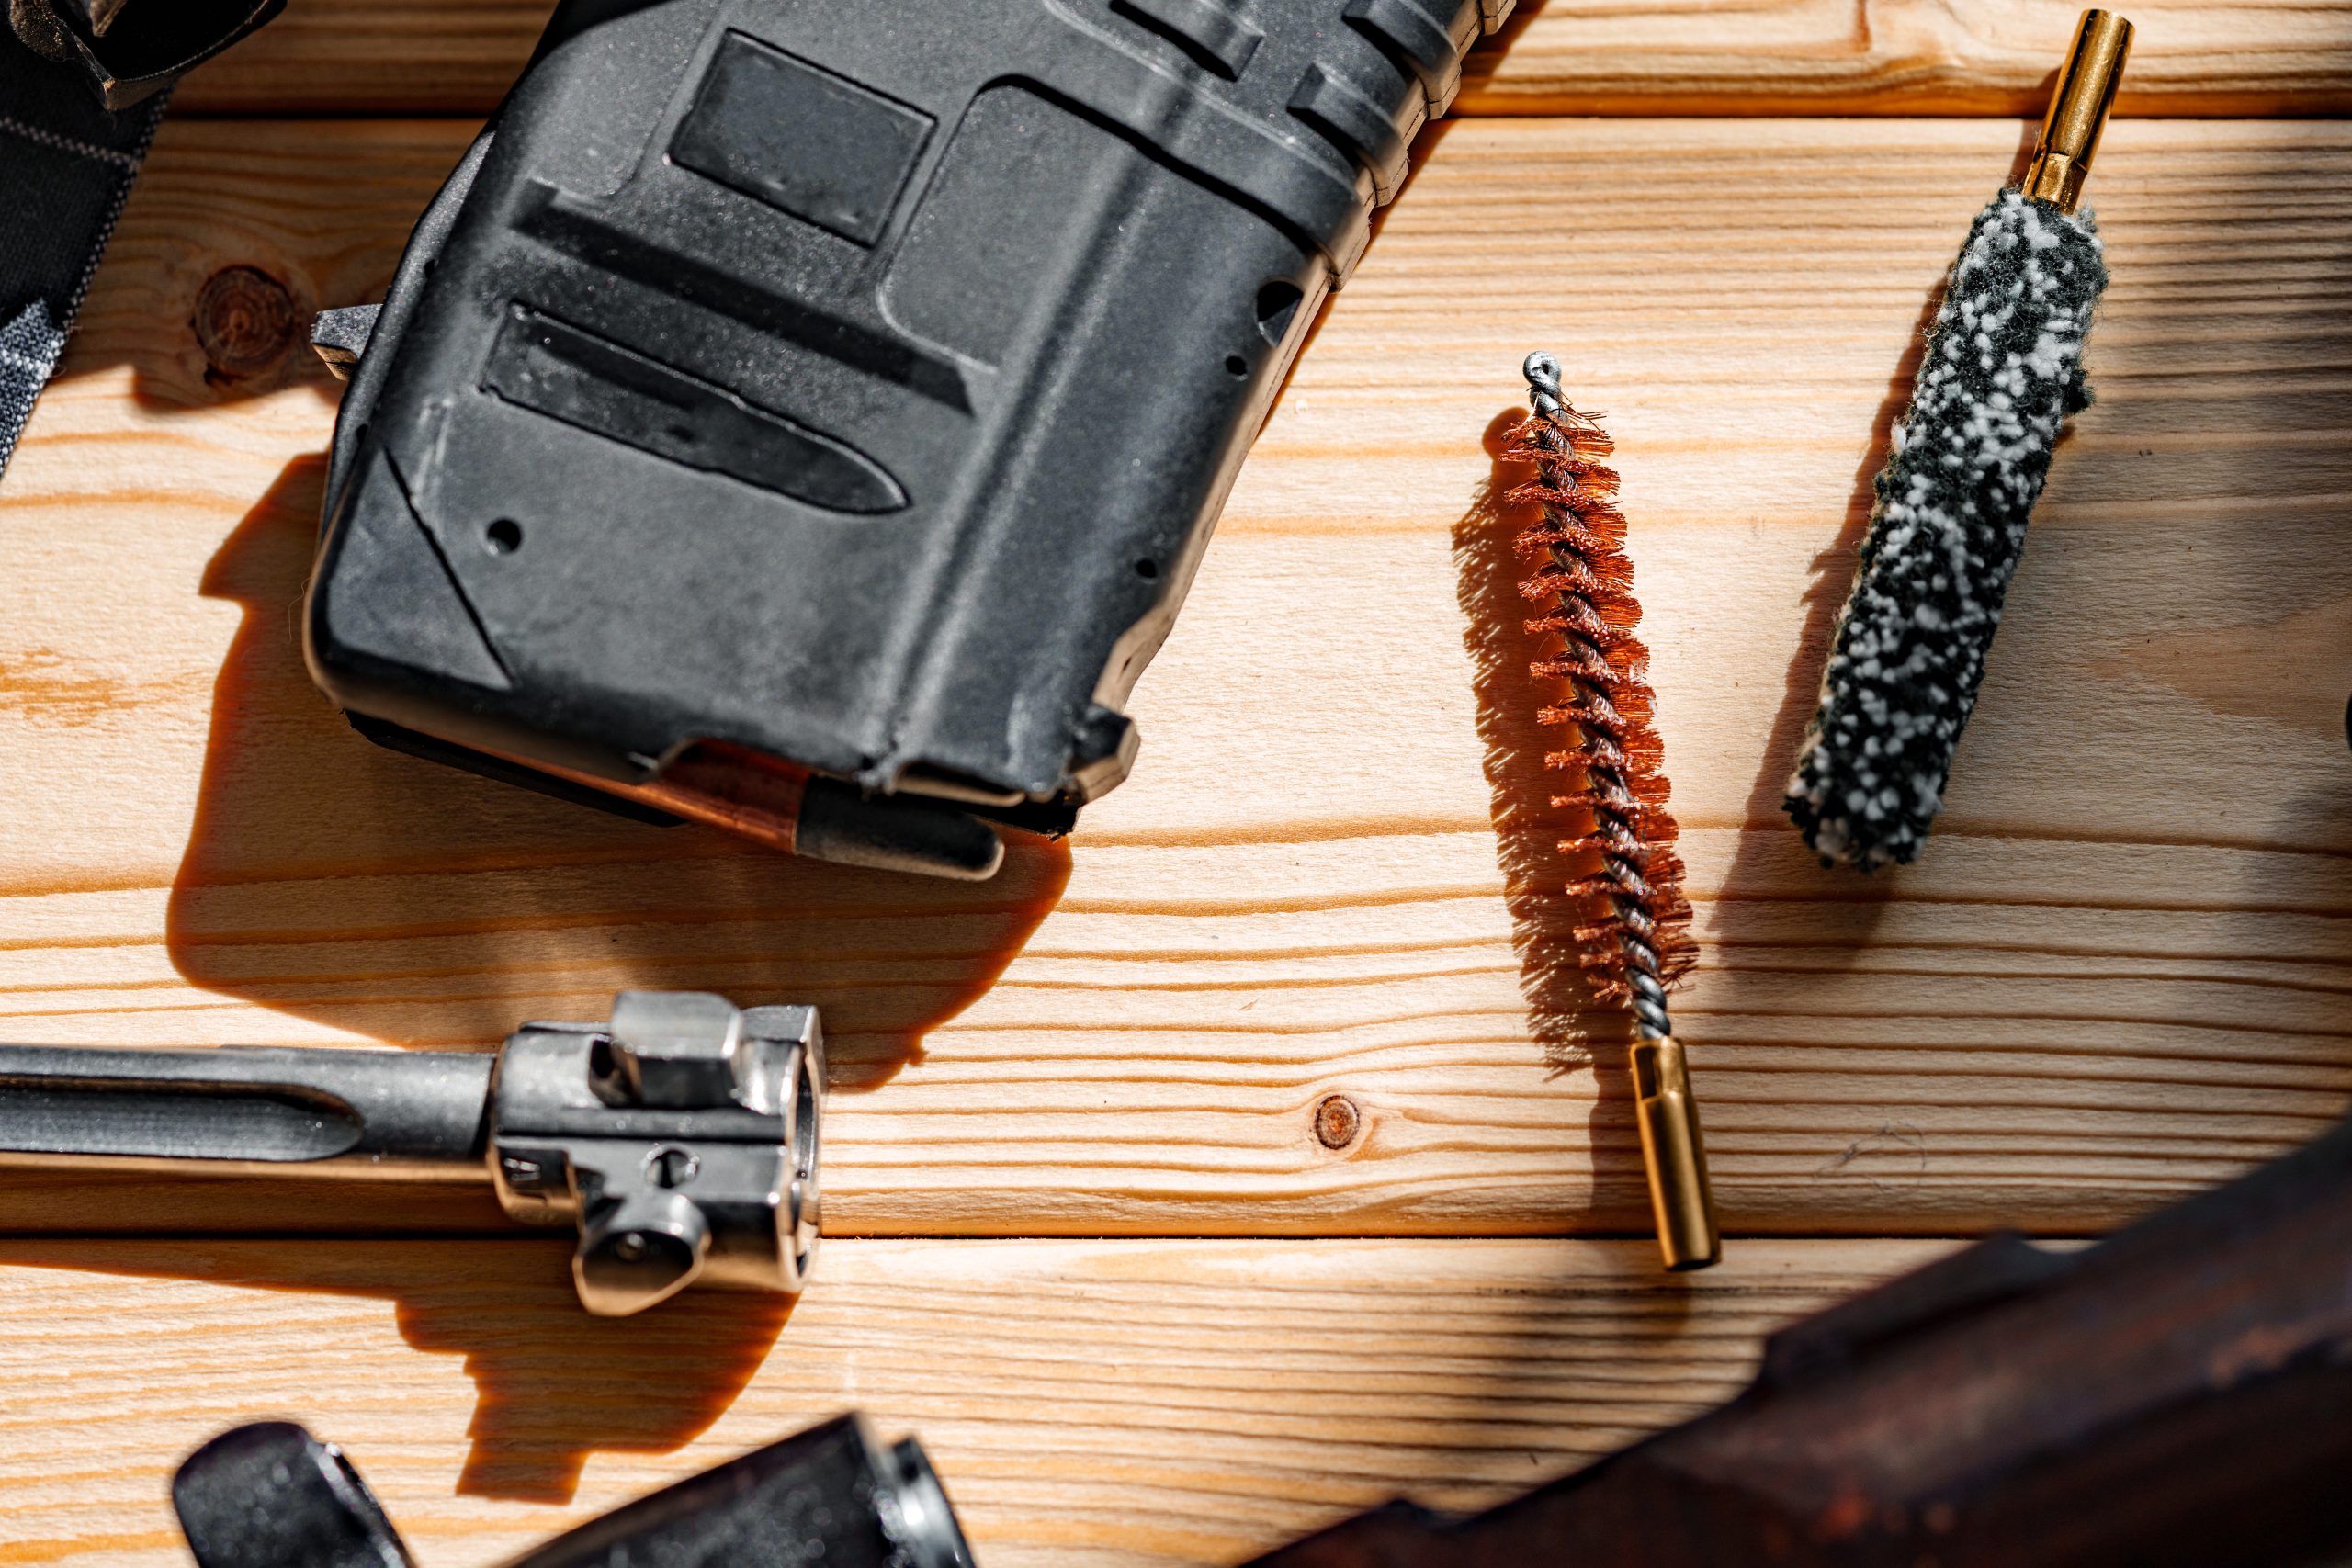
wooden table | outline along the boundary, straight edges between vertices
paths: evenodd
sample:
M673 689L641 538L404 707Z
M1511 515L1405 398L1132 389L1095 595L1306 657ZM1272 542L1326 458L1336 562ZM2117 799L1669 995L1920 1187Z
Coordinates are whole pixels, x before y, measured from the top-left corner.
M311 690L292 642L336 390L313 362L207 284L249 267L308 310L376 296L418 210L529 48L548 0L297 0L281 23L188 85L0 502L9 609L0 622L0 1030L29 1042L492 1044L524 1017L598 1017L624 985L821 1002L837 1054L822 1279L797 1307L715 1295L616 1326L575 1311L561 1244L514 1238L481 1199L8 1179L0 1205L0 1562L93 1568L178 1562L164 1484L189 1447L236 1420L288 1416L350 1447L431 1568L483 1565L579 1517L851 1404L925 1438L989 1565L1230 1562L1403 1489L1442 1505L1497 1499L1731 1393L1772 1325L1997 1224L2085 1235L2313 1135L2352 1090L2352 770L2342 723L2352 678L2352 3L2140 0L2141 47L2095 188L2117 279L2091 352L2102 399L2064 448L1939 835L1919 866L1868 882L1819 870L1776 809L1924 310L1969 219L2015 164L2073 23L2073 0L1526 0L1313 343L1239 487L1179 630L1136 696L1144 761L1067 850L1023 849L1000 884L964 889L837 874L703 834L613 822L370 749ZM1522 655L1492 613L1508 564L1480 508L1486 432L1539 344L1615 428L1705 958L1679 1009L1700 1072L1730 1248L1720 1270L1680 1280L1653 1271L1623 1078L1545 982L1561 952Z

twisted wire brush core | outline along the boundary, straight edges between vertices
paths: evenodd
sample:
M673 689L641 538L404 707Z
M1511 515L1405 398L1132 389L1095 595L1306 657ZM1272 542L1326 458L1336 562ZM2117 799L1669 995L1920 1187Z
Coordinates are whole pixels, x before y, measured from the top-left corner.
M1553 807L1589 816L1589 830L1558 844L1581 873L1566 888L1586 912L1577 933L1579 951L1601 994L1625 1002L1637 1036L1631 1053L1635 1113L1663 1262L1672 1270L1701 1269L1718 1261L1721 1249L1696 1106L1682 1047L1672 1035L1666 992L1694 957L1683 878L1646 675L1647 651L1632 629L1641 617L1623 547L1625 520L1616 505L1618 476L1602 463L1612 444L1595 420L1578 413L1563 400L1559 362L1541 352L1525 362L1533 413L1514 431L1508 457L1532 465L1535 478L1510 493L1509 503L1539 508L1542 520L1515 541L1518 554L1533 570L1520 592L1545 612L1525 623L1530 635L1560 646L1530 667L1536 679L1565 682L1569 701L1541 710L1540 722L1573 731L1573 746L1546 755L1547 767L1568 777Z
M1876 485L1877 502L1826 671L1823 696L1788 788L1785 809L1824 863L1868 870L1916 858L1939 812L1959 739L1974 705L2033 508L2043 489L2063 421L2090 403L2082 361L2086 334L2108 276L2093 220L2010 190L1980 214L1952 271L1926 348L1911 408Z
M1576 746L1547 755L1546 765L1575 781L1551 803L1558 809L1589 811L1590 832L1559 844L1562 852L1595 868L1567 887L1589 912L1576 935L1602 995L1627 1002L1642 1039L1671 1035L1666 988L1688 968L1694 955L1676 823L1666 807L1670 785L1661 771L1662 749L1652 722L1653 693L1646 681L1647 650L1632 630L1641 618L1623 544L1626 523L1616 503L1618 475L1600 462L1613 446L1600 425L1564 402L1557 359L1539 352L1525 364L1533 412L1514 433L1507 457L1533 465L1537 477L1508 496L1510 504L1538 507L1543 519L1516 540L1518 556L1536 571L1521 584L1521 595L1546 611L1525 624L1531 637L1559 638L1560 651L1530 666L1536 678L1565 681L1570 700L1538 715L1545 726L1574 727Z

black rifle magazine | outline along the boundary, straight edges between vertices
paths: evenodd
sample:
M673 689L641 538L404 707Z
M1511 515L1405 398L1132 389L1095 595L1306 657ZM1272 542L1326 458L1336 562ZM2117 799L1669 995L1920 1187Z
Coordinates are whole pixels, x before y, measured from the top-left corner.
M373 736L447 761L730 827L823 857L984 876L1000 852L983 818L1055 832L1129 773L1137 738L1121 705L1170 626L1230 485L1325 293L1347 278L1425 120L1452 102L1466 51L1511 0L930 0L885 6L794 0L564 0L530 69L427 215L358 358L335 440L325 531L305 620L313 675Z

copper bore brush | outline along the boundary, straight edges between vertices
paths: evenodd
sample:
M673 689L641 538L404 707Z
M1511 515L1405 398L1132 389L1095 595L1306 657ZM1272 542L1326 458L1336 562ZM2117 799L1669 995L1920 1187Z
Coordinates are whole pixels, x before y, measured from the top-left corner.
M1534 466L1535 478L1506 499L1539 510L1542 521L1517 540L1517 552L1532 570L1520 591L1541 613L1526 623L1529 634L1557 649L1531 666L1537 680L1563 682L1567 699L1538 716L1572 742L1545 760L1562 782L1554 807L1589 818L1588 830L1558 846L1577 873L1566 890L1585 914L1576 936L1598 992L1628 1007L1635 1032L1631 1061L1648 1185L1666 1267L1679 1271L1717 1262L1720 1243L1685 1054L1672 1032L1667 991L1696 957L1683 874L1646 675L1647 651L1633 630L1641 616L1623 546L1625 520L1616 502L1618 476L1602 463L1613 446L1599 423L1564 402L1557 359L1538 352L1524 364L1533 413L1514 432L1508 457Z

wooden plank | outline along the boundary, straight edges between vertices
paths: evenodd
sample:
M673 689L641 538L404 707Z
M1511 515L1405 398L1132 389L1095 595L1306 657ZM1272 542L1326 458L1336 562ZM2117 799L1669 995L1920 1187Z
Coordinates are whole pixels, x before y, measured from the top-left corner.
M2041 118L2082 7L2072 0L1634 0L1599 6L1554 0L1529 12L1508 39L1477 55L1461 108L1473 114L1770 115L1976 115ZM2118 113L2128 116L2249 116L2341 114L2352 97L2352 8L2338 1L2136 0L2120 8L2139 28ZM1873 167L1871 135L1855 132L1857 168Z
M1242 481L1182 624L1136 699L1147 745L1137 778L1091 813L1072 853L1026 847L1003 883L978 890L858 876L595 818L369 749L310 691L291 640L333 394L310 370L216 387L186 325L203 280L232 264L274 271L304 304L364 298L465 132L461 126L175 124L133 205L66 378L41 409L0 506L15 593L1 636L0 1032L29 1041L491 1043L525 1016L597 1016L622 985L675 983L825 1005L837 1055L828 1217L838 1235L1634 1231L1644 1223L1637 1160L1613 1054L1596 1078L1544 978L1564 959L1527 715L1544 697L1520 676L1498 530L1474 505L1526 348L1562 347L1577 394L1615 425L1706 956L1679 1011L1697 1058L1726 1219L1736 1232L1946 1233L1992 1223L2093 1229L2314 1134L2352 1090L2342 998L2352 978L2352 817L2340 714L2352 682L2352 567L2336 545L2352 398L2352 127L2134 122L2116 129L2098 186L2118 279L2091 356L2104 399L2065 446L1939 838L1919 867L1861 882L1814 867L1775 809L1910 341L1959 236L2015 150L2009 125L1890 122L1870 199L1858 203L1848 125L1495 121L1452 129L1317 338ZM0 1229L174 1224L147 1191L12 1179L0 1192ZM1316 1107L1335 1093L1361 1107L1364 1135L1336 1152L1314 1136Z
M864 1408L888 1436L921 1436L989 1568L1232 1563L1403 1492L1451 1507L1489 1505L1728 1397L1753 1370L1759 1336L1848 1291L1925 1261L1939 1243L1763 1243L1698 1281L1657 1279L1640 1245L1469 1242L866 1243L832 1246L820 1283L789 1312L753 1297L690 1296L638 1321L602 1324L578 1314L558 1249L532 1244L114 1245L64 1242L0 1246L0 1498L9 1561L54 1568L172 1568L185 1560L166 1504L169 1472L197 1443L242 1420L290 1417L347 1450L429 1568L473 1568L506 1558L572 1523L846 1408Z
M190 75L175 99L175 113L198 115L390 116L432 115L485 116L498 104L527 61L554 7L554 0L290 0L287 12L259 33Z
M1622 0L1607 6L1523 0L1510 32L1475 56L1461 108L1466 114L1689 115L1857 114L2039 116L2080 7L2074 0ZM217 115L487 114L523 66L551 7L549 0L297 0L271 28L192 76L180 99L181 111ZM2340 115L2352 106L2352 5L2346 0L2139 0L2126 11L2142 28L2120 113L2136 116ZM1856 152L1859 173L1872 166L1866 151Z

